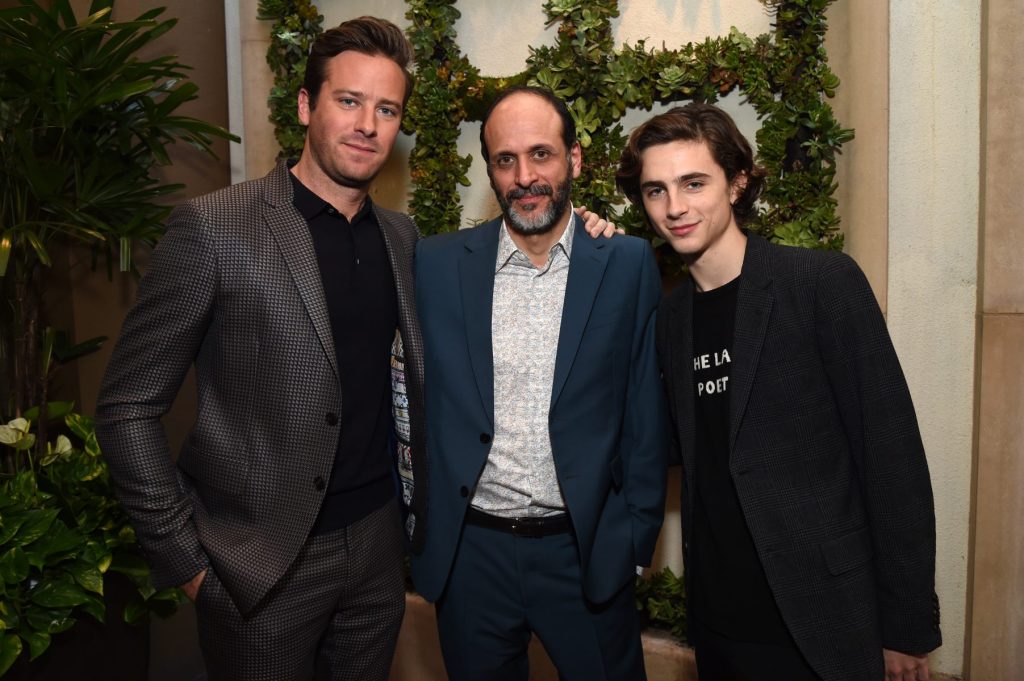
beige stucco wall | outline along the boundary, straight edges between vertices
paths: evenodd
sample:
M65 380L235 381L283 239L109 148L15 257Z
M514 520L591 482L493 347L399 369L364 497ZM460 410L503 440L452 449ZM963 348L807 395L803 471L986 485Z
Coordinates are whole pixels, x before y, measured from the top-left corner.
M936 500L937 542L937 588L942 609L944 644L933 656L936 668L955 671L963 665L974 399L975 325L977 282L980 138L980 2L905 0L890 3L888 307L889 327L913 395L929 461Z
M1020 244L1024 234L1024 195L1019 188L1019 169L1024 168L1024 82L1019 75L1024 65L1024 4L1017 0L990 0L984 3L983 26L982 210L980 351L978 359L977 442L972 580L969 595L968 663L965 671L973 681L1019 678L1024 667L1024 543L1020 539L1024 516L1024 374L1024 288L1021 284L1024 256Z

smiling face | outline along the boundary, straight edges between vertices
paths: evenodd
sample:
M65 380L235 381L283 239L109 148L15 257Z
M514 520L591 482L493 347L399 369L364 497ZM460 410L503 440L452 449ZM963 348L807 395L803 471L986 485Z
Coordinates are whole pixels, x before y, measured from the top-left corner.
M744 254L745 240L734 217L732 204L738 197L742 189L743 175L729 184L723 170L714 159L706 142L700 141L678 140L648 147L641 153L640 193L644 208L653 227L691 267L699 267L707 261L741 263Z
M345 51L330 59L326 71L326 77L316 102L310 101L308 91L300 90L298 101L298 116L301 123L308 127L300 166L315 186L330 182L343 187L365 189L388 159L399 131L406 84L404 72L395 62L384 56L372 56L352 51Z
M510 228L523 235L543 234L568 223L571 181L580 174L581 152L577 142L568 150L563 140L561 119L553 107L541 97L524 92L510 95L496 106L485 123L484 136L489 156L488 174L506 222Z

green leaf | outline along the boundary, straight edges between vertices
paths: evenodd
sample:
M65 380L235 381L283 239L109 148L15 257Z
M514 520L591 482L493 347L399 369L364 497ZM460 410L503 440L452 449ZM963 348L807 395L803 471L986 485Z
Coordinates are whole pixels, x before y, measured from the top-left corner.
M21 546L25 546L37 540L47 532L60 512L56 509L33 509L25 512L25 520L13 540L17 544Z
M70 401L52 401L47 403L47 416L48 420L64 419L71 412L74 407L74 402ZM36 406L28 409L24 412L25 418L31 421L39 420L40 407Z
M22 634L29 645L30 655L30 660L34 660L42 654L50 646L51 636L49 633L36 631L33 631Z
M104 601L97 596L89 595L87 599L78 607L90 615L100 623L105 622L106 609Z
M31 564L41 569L48 564L53 564L59 558L84 549L86 544L86 536L74 529L70 528L62 521L57 519L52 524L46 535L25 547L26 553Z
M6 544L17 532L26 519L25 513L13 513L5 512L0 518L0 546Z
M67 569L74 579L81 587L96 594L103 595L103 574L98 566L80 560Z
M19 637L11 634L6 634L0 640L0 676L6 673L14 663L22 651L22 643Z
M39 607L30 607L23 617L31 628L38 631L43 631L51 634L63 632L71 628L77 620L71 616L72 608L55 609Z
M133 625L139 624L147 618L149 614L149 610L143 602L139 601L134 601L125 605L123 613L123 621L128 624Z
M52 609L74 607L87 601L89 597L83 589L72 582L61 579L52 579L41 583L29 593L32 602L43 607Z
M18 546L14 546L0 556L0 579L7 584L16 584L21 582L27 578L29 573L29 562L23 550Z

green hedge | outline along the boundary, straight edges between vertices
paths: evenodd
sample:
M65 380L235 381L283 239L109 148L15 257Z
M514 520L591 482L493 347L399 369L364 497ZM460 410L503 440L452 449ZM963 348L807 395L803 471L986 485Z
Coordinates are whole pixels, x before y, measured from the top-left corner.
M773 31L752 38L734 29L726 36L657 51L641 41L615 49L610 22L619 14L618 0L549 0L542 6L550 23L559 27L556 45L531 48L525 71L507 78L483 78L459 48L455 26L460 14L455 0L407 0L408 35L416 51L416 86L403 122L405 132L417 135L409 162L413 188L409 209L424 234L456 230L463 222L458 186L466 185L471 156L459 156L456 145L462 121L479 121L495 93L510 84L527 83L549 87L570 104L585 152L583 172L575 187L574 198L661 247L659 238L614 190L614 169L628 133L620 123L627 109L650 109L653 105L697 100L711 102L737 89L762 120L756 139L759 162L767 168L768 182L759 213L750 227L778 242L808 247L842 249L835 198L835 158L854 132L839 125L828 102L840 82L828 65L823 43L827 27L825 13L832 0L758 0L773 16ZM274 21L268 62L277 76L269 102L282 156L296 157L301 150L304 131L296 119L295 95L300 85L308 45L322 29L323 18L308 0L260 0L260 17Z

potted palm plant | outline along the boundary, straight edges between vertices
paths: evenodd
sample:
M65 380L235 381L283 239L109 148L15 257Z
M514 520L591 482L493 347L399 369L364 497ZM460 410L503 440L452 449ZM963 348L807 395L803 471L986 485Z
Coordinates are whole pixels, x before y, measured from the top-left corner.
M197 96L197 87L185 78L186 67L173 56L141 57L144 48L172 28L176 21L159 18L164 8L150 10L131 22L111 19L113 0L93 0L85 17L77 17L69 0L20 0L20 5L0 11L0 381L0 675L45 653L54 636L84 618L105 619L104 578L115 572L128 577L136 594L120 615L125 620L143 619L150 610L174 610L178 596L175 592L154 593L126 516L117 505L87 417L73 413L71 403L54 401L49 385L58 366L98 347L102 337L78 343L49 324L39 299L51 270L51 249L62 242L92 247L96 262L125 271L133 269L132 247L154 244L170 209L161 199L183 187L161 181L152 173L156 166L169 163L168 146L180 140L209 153L216 138L236 139L224 129L178 113L178 107Z

